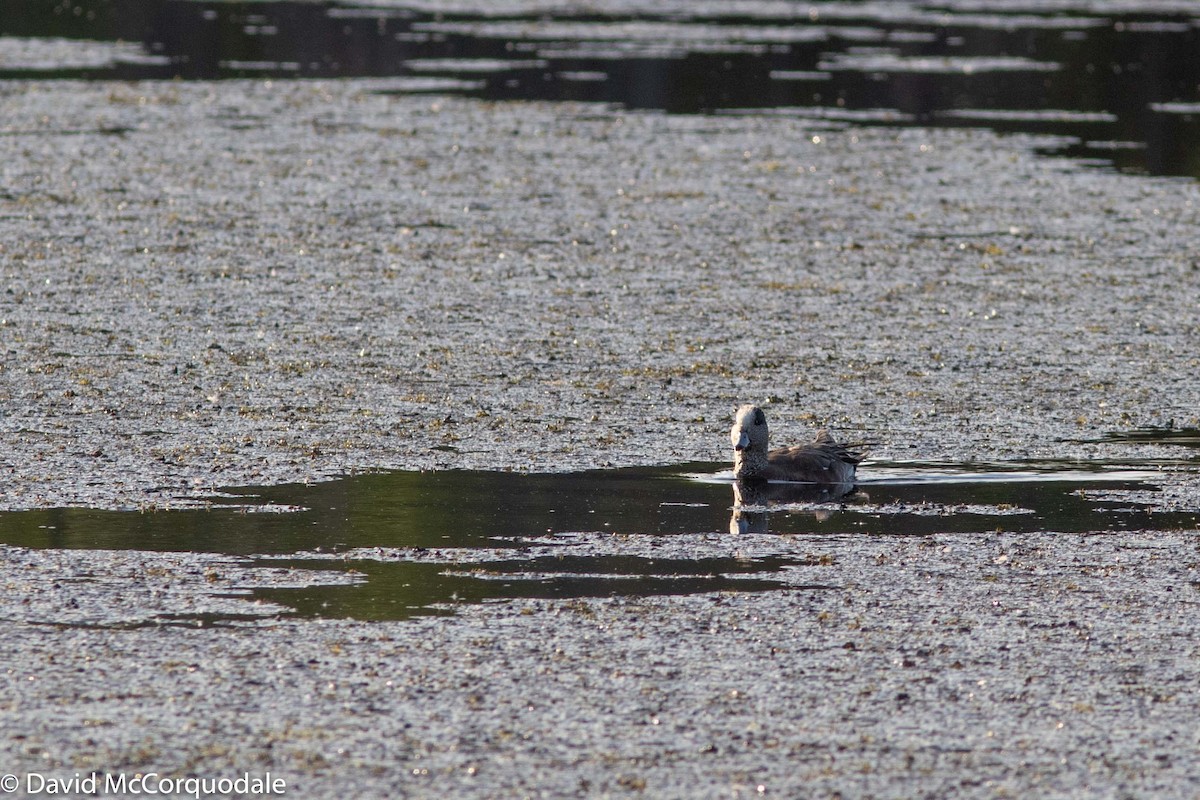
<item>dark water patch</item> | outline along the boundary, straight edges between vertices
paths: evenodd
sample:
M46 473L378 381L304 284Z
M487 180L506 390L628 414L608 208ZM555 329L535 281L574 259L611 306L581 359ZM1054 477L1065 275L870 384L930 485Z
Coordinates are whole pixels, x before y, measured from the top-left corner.
M1156 472L1147 465L1137 469L1108 463L1033 461L1016 463L953 464L945 462L877 463L864 467L854 491L833 505L812 502L809 488L775 485L766 499L735 511L730 530L783 533L856 532L889 536L934 535L938 533L1039 532L1098 533L1145 529L1191 529L1200 526L1200 513L1161 513L1143 503L1124 503L1124 493L1153 490ZM1103 502L1091 494L1100 489L1106 493Z
M456 564L395 561L353 560L354 567L367 577L360 585L328 586L297 589L258 589L254 596L295 609L297 615L367 619L402 619L420 615L452 613L455 606L467 603L481 603L522 599L563 599L679 595L714 592L750 592L797 588L824 590L833 586L796 587L769 576L797 563L788 558L739 559L735 558L657 559L627 556L579 556L563 555ZM313 560L283 561L287 567L313 568ZM329 562L315 561L329 569Z
M782 110L849 123L970 127L1060 136L1051 152L1130 171L1200 176L1200 12L1177 4L1095 6L1090 3L1031 4L1016 12L1008 3L949 4L899 1L885 4L829 3L739 5L737 12L679 4L610 3L588 13L509 10L451 13L312 2L195 2L191 0L75 0L61 3L9 0L0 21L0 35L141 42L140 56L121 51L106 63L77 65L68 57L61 67L0 64L0 77L182 78L387 76L398 78L400 90L462 93L490 99L579 100L680 113L759 113Z
M152 618L134 621L89 622L20 620L22 624L49 627L57 629L125 630L134 630L171 627L197 629L220 627L235 627L239 625L253 624L262 620L264 615L204 612L187 614L155 614Z
M239 555L319 551L331 553L363 547L505 547L514 539L559 531L674 533L713 530L711 502L729 506L729 486L699 488L708 498L694 498L695 483L663 469L635 468L568 474L531 474L463 471L366 473L318 484L233 488L213 498L212 507L162 512L136 513L67 508L1 515L6 543L34 547L195 551ZM697 506L658 505L681 499L702 503Z
M215 497L213 507L145 513L60 509L0 514L0 543L35 548L197 552L255 556L252 562L270 568L291 567L299 577L288 585L250 589L255 598L274 601L302 615L389 619L446 611L458 604L533 598L637 596L799 588L780 573L808 563L780 538L775 552L765 557L745 558L738 533L796 534L810 536L927 536L942 533L1101 533L1146 529L1200 529L1200 512L1156 512L1135 496L1153 492L1156 473L1145 464L1136 470L1112 464L1045 461L1001 464L877 463L864 465L857 487L770 484L744 496L723 465L703 464L552 474L452 471L367 473L318 484L232 488ZM341 585L304 586L306 570L354 573Z
M1115 431L1107 433L1099 439L1087 441L1090 443L1120 443L1143 444L1177 446L1189 448L1200 448L1200 429L1194 428L1178 428L1171 426L1164 427L1148 427L1122 431Z

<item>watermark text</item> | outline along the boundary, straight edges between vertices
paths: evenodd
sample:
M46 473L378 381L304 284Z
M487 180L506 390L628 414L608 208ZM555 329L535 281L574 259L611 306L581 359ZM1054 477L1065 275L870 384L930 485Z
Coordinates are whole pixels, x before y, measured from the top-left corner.
M30 796L70 796L93 795L193 797L197 800L213 796L241 796L248 797L285 796L287 787L284 779L268 772L261 774L242 773L234 776L208 777L196 776L174 777L153 772L137 773L75 773L69 777L35 772L0 775L0 793L12 794L21 791Z

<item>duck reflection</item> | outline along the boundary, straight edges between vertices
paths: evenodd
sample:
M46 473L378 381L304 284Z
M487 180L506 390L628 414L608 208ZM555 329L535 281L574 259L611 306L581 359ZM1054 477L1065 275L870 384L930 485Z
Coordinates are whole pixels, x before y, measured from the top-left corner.
M854 494L857 486L852 482L830 483L780 483L757 480L737 480L732 484L734 500L729 529L731 533L769 533L769 518L771 506L799 504L829 503ZM818 520L828 519L834 509L818 508L806 511Z

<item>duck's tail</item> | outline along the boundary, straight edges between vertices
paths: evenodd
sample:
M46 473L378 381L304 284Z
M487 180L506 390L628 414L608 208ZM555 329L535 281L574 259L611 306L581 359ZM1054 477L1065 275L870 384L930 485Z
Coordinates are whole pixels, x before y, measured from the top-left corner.
M866 458L861 448L869 447L869 443L861 442L843 444L838 442L827 429L821 429L816 435L815 444L829 451L842 461L857 465Z

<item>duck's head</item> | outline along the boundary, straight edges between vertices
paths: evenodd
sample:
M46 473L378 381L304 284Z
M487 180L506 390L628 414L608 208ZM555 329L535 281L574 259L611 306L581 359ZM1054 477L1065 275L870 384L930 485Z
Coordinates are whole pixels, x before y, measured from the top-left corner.
M743 405L737 410L733 427L730 434L731 442L736 453L745 453L750 452L765 453L768 445L768 427L764 412L758 407L754 405Z

